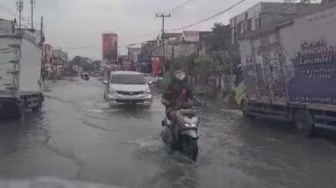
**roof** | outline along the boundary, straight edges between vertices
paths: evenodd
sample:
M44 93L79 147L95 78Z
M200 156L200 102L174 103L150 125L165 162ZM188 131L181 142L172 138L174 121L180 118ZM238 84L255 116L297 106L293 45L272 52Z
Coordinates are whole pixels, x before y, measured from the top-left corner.
M237 18L252 10L256 9L257 7L261 7L263 5L267 5L282 6L284 7L284 11L285 10L291 7L290 5L293 4L299 4L297 3L293 3L277 2L266 2L262 1L262 2L257 3L247 9L232 17L231 16L230 20L238 19ZM281 9L278 10L278 9L273 7L271 10L281 11ZM263 12L258 12L261 13Z
M199 35L200 31L183 31L183 34L186 36L195 36Z
M187 42L198 42L200 38L201 33L202 34L211 33L211 31L183 31L182 36L183 40Z
M136 75L141 75L141 73L140 72L130 71L114 71L113 74L116 75L114 74L119 75L127 74Z
M213 32L211 31L207 32L202 32L198 35L200 35L200 38L209 36L213 34Z
M333 8L336 6L336 2L331 2L333 3L329 3L329 4L316 7L309 8L299 13L299 15L294 18L290 18L282 20L282 22L278 23L274 23L260 28L260 29L255 30L246 34L243 34L239 36L239 39L252 38L257 37L261 35L264 35L271 32L275 31L277 28L289 26L289 25L293 24L296 19L316 13L322 11L332 8Z
M176 37L181 37L182 35L182 33L166 33L162 34L161 38L165 38Z

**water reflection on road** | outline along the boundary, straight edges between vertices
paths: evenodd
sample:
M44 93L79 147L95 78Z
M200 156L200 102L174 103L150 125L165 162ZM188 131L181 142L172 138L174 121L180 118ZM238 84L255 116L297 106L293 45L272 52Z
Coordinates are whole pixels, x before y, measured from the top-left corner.
M274 187L335 187L336 181L333 177L336 171L335 164L335 157L336 152L334 144L323 139L302 139L291 133L286 127L272 123L244 121L238 110L232 110L221 107L209 107L201 111L202 123L200 133L200 148L199 161L193 164L178 154L172 153L163 145L159 135L161 128L160 122L164 116L164 107L159 103L160 95L156 93L154 102L151 108L110 108L103 99L103 85L96 80L80 81L60 81L51 85L51 92L46 93L46 99L42 112L35 114L29 112L23 120L13 120L1 121L0 132L0 178L30 178L40 176L53 176L65 179L89 181L133 188L134 187L162 188L171 187L209 187L213 188L232 187L247 187L251 188Z

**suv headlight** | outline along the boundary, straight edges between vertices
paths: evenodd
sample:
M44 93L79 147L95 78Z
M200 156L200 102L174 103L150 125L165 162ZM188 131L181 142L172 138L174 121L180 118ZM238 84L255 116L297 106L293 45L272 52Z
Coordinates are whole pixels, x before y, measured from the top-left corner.
M149 88L145 90L144 93L145 94L151 94L151 92Z

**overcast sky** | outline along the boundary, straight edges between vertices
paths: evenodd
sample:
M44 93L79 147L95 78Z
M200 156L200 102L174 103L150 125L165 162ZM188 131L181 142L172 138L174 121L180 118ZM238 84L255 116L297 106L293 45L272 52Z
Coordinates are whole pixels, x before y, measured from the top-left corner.
M161 20L155 18L155 13L169 11L187 0L36 0L35 19L35 26L39 25L41 15L44 17L44 21L46 37L46 42L51 44L56 47L68 49L70 56L79 55L86 56L97 59L101 58L102 33L108 31L113 31L119 34L119 49L121 54L125 54L126 50L125 45L132 43L137 43L154 38L159 34L161 26ZM182 27L194 23L225 9L241 0L195 0L181 9L172 13L172 17L166 19L166 29ZM260 2L260 0L247 0L228 12L206 22L187 29L185 30L210 30L214 22L221 22L228 25L230 18L240 13L250 7ZM16 13L15 0L0 0L0 18L13 19ZM30 0L24 0L24 23L29 22ZM266 0L269 1L282 1L280 0Z

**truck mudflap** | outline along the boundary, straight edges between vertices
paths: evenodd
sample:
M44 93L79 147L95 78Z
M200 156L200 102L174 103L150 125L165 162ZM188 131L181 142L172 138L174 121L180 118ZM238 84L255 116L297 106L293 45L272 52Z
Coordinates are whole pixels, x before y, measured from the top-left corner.
M0 101L0 117L4 117L11 116L9 117L15 116L16 113L17 115L18 109L19 108L22 101L23 100L16 98L1 98Z

